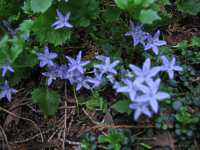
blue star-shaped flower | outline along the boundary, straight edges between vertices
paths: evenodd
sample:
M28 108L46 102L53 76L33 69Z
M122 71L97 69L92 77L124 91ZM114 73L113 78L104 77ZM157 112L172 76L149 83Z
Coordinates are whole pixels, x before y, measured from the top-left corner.
M181 67L177 65L176 64L176 59L174 56L171 61L171 63L165 56L161 56L162 62L163 62L162 71L166 71L167 72L170 79L173 79L174 77L174 71L183 71L182 67Z
M66 56L67 60L68 58L69 64L68 62L69 70L67 71L71 72L75 70L77 70L81 73L84 73L85 71L85 70L84 66L90 63L90 61L83 61L81 60L82 56L82 51L79 51L78 55L77 55L76 59L70 58L72 57Z
M45 47L44 52L45 53L37 53L38 59L40 62L40 67L43 67L47 65L48 66L53 66L54 64L52 60L56 58L57 56L57 54L55 53L50 53L48 47Z
M153 80L149 80L146 82L149 88L150 89L145 91L147 92L143 95L137 97L136 100L138 102L148 102L150 105L153 111L156 113L158 112L159 106L158 101L160 101L167 98L170 98L170 95L169 94L165 92L159 91L160 83L160 81L162 80L158 79L154 81Z
M149 109L148 107L148 103L144 102L138 102L140 103L135 102L133 104L132 102L129 106L130 109L134 110L133 116L134 120L138 120L138 118L139 118L141 114L145 114L146 116L151 117L152 115L152 114Z
M160 32L159 30L158 30L153 37L150 35L148 36L147 41L148 41L144 48L146 50L152 49L155 54L158 55L159 49L158 47L161 46L166 45L166 41L162 40L159 40Z
M0 99L3 98L7 98L10 103L11 101L11 95L16 93L18 91L16 90L13 88L12 88L8 85L8 81L5 81L4 85L0 86L1 91L0 94Z
M96 56L97 59L102 61L103 64L97 64L93 66L96 68L98 68L101 73L101 74L108 73L117 74L117 71L113 68L116 67L119 63L120 61L118 60L114 61L111 63L110 57L108 57L100 55L101 56Z
M150 58L147 58L144 63L142 69L141 69L138 67L132 64L129 65L129 67L136 76L136 81L139 83L141 83L145 81L145 82L149 80L153 77L161 70L160 67L152 67L151 69L151 62Z
M133 45L135 46L141 43L144 47L145 44L145 40L147 39L148 35L148 33L144 32L142 29L142 25L134 25L134 24L131 20L130 22L129 31L124 35L127 36L131 36L133 40Z
M122 81L124 82L125 86L121 86L116 89L117 92L122 93L128 93L131 100L132 101L134 101L136 96L138 90L139 91L145 92L149 89L147 87L141 84L138 84L135 80L134 82L131 80L127 78L128 79L123 79Z
M71 13L69 11L65 16L63 15L62 14L59 10L56 10L57 15L58 19L56 22L52 24L52 27L56 30L64 27L68 28L72 28L73 26L73 25L69 23L69 18Z
M68 72L69 74L68 69L69 68L68 65L62 65L58 67L60 68L58 70L57 68L57 73L59 78L63 79L67 79L68 77Z
M13 73L14 71L14 70L10 65L9 63L6 63L0 66L0 67L2 70L2 76L3 78L6 74L8 70L9 71Z
M87 77L83 75L82 75L78 77L77 76L76 83L76 90L78 91L83 87L87 89L91 89L90 85L89 84L88 77Z
M59 76L60 78L59 72L60 74L59 69L60 69L58 65L54 64L56 65L51 66L48 68L48 72L41 73L43 74L41 75L48 77L48 82L47 83L49 87L53 81L54 80L56 80Z
M91 78L93 77L88 78L88 82L92 84L93 84L92 88L96 88L97 87L101 84L103 76L100 72L99 74L96 70L92 71L94 72L95 77Z

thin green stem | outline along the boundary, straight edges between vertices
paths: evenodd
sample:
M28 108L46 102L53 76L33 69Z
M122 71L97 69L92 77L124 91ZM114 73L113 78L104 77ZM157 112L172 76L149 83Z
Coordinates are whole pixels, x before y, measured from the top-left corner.
M75 100L76 102L78 115L79 117L79 104L76 92L76 90L73 86L73 91Z

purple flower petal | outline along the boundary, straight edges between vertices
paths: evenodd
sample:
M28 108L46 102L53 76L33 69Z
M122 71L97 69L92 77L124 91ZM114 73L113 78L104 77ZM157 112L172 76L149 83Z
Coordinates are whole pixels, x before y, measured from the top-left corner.
M156 99L152 98L150 101L150 105L153 111L156 113L158 112L158 103Z
M168 98L170 98L170 95L168 93L162 92L158 92L155 96L158 100L162 100Z
M130 64L129 67L137 76L141 76L142 74L142 70L138 67L132 64Z

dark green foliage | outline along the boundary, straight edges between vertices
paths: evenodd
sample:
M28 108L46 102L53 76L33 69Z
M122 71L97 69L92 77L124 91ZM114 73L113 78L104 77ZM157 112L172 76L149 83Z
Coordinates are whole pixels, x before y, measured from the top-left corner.
M37 13L38 12L42 12L42 13L46 11L51 5L53 1L54 0L41 0L43 1L39 0L30 0L30 6L33 12Z
M175 126L176 128L175 133L180 136L180 138L184 140L186 137L191 138L193 135L196 128L195 129L195 124L199 122L199 118L196 116L195 116L188 112L187 108L186 107L182 107L175 116L177 123L176 121L176 126Z
M161 18L158 13L160 11L159 8L159 3L157 4L155 0L115 0L116 5L123 10L127 11L132 17L138 19L141 23L146 24L151 24L156 21L160 20ZM168 4L167 2L163 2L162 5L164 5Z
M23 0L0 0L0 19L2 19L4 17L10 17L12 15L16 15L20 10L21 5L23 2Z
M109 150L132 150L133 146L134 142L135 144L135 139L134 135L132 135L131 131L127 129L108 129L107 133L105 134L99 135L97 139L96 135L89 133L91 134L85 134L81 139L81 148L84 150L95 150L100 148L101 149L103 148Z
M38 89L34 89L32 93L32 97L33 103L38 104L40 108L44 114L46 116L50 116L54 115L57 111L60 100L60 96L54 91L47 88L36 88Z
M107 134L103 135L101 135L98 137L98 141L100 144L107 143L106 149L107 147L107 149L118 150L131 150L131 146L134 142L135 141L133 136L131 134L129 130L115 129L109 129Z
M130 114L131 112L131 110L129 108L130 101L128 100L120 100L118 101L110 107L117 112L122 113L126 113Z
M161 65L161 59L150 52L144 52L144 48L140 45L133 48L131 36L124 36L128 29L130 19L135 23L139 23L144 24L144 30L154 34L157 29L160 29L164 40L166 40L165 36L168 31L167 26L179 23L180 22L173 22L178 20L185 21L182 16L198 18L194 16L200 12L200 2L197 0L178 0L174 1L166 0L81 0L11 0L0 0L0 66L9 61L16 72L6 74L5 78L0 77L1 83L7 79L9 84L16 87L26 84L27 80L36 80L29 78L37 74L36 78L43 79L41 72L45 72L47 68L38 68L38 61L36 53L43 49L45 46L49 46L50 50L56 50L59 55L55 62L58 63L66 64L65 54L74 57L78 50L82 50L84 59L90 55L91 64L87 66L87 76L91 73L93 64L97 63L93 59L96 53L106 55L114 59L120 60L120 66L116 69L121 70L127 68L130 63L141 66L146 57L150 57L152 61L152 66ZM141 123L145 122L145 125L154 124L158 129L140 129L140 122L137 124L139 128L130 130L114 129L106 129L93 133L90 132L81 138L81 148L84 150L106 149L111 150L131 150L135 148L144 149L157 149L147 142L136 139L135 135L139 136L141 130L145 131L144 136L154 136L156 132L163 130L170 131L180 139L186 139L190 138L189 143L193 142L192 138L200 138L199 130L200 108L200 86L199 81L200 67L200 37L194 36L188 40L183 40L175 46L168 45L160 49L160 54L168 56L170 59L174 54L177 59L177 64L183 67L184 71L176 74L174 80L169 80L166 73L159 73L162 80L161 90L171 93L171 98L167 100L160 105L160 115L147 119L141 118ZM101 86L90 93L91 95L86 99L84 94L78 102L79 106L94 112L97 116L96 121L107 122L103 118L106 113L111 114L113 126L117 125L123 121L130 122L129 118L125 118L127 114L130 115L131 111L129 108L130 100L126 100L112 89L108 81L104 79ZM48 88L34 88L32 94L33 103L37 105L46 117L55 115L61 100L60 96L56 91L49 89L52 87L58 90L57 83ZM68 12L72 12L69 21L74 27L70 29L66 28L54 30L51 25L57 20L56 9L59 9L64 15ZM6 20L10 25L13 33L1 22ZM67 93L71 96L70 87ZM78 119L73 122L79 123ZM188 144L187 147L194 148ZM115 78L120 79L120 75ZM91 124L86 121L86 125ZM167 149L162 146L162 150ZM99 124L103 126L108 124ZM179 142L177 139L177 146ZM37 73L40 73L39 77Z
M81 149L84 150L96 150L97 147L96 142L96 136L92 134L88 134L88 133L82 137L81 145Z
M108 108L108 104L106 100L102 97L100 96L98 92L93 92L92 96L88 99L90 100L85 101L84 99L85 102L81 103L81 105L85 105L87 109L99 111L101 111L105 113L106 112Z
M36 38L39 42L44 43L42 44L49 43L54 44L56 46L62 44L68 40L69 40L71 35L71 31L68 29L55 30L50 26L55 22L56 18L56 9L54 8L50 8L46 13L41 15L36 19L32 29Z
M178 10L184 12L184 13L188 13L192 15L197 15L200 11L200 1L198 0L179 0L179 2L177 2L177 6Z
M98 3L99 2L95 0L89 1L90 0L81 1L78 3L72 0L69 1L69 2L64 5L51 7L47 12L39 16L36 20L34 24L33 31L36 36L37 40L42 43L50 43L56 45L54 46L60 45L67 41L69 41L73 30L67 29L54 30L51 26L56 20L56 10L59 6L60 7L64 14L65 14L70 11L72 15L71 15L70 19L75 28L78 27L85 27L89 26L92 20L96 19L99 13ZM61 4L56 4L59 5Z

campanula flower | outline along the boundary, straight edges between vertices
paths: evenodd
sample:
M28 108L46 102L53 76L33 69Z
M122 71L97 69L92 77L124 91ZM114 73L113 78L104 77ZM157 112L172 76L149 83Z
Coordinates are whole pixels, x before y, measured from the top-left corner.
M14 70L10 65L9 63L6 63L0 66L0 67L2 70L2 76L3 78L6 74L8 70L9 71L13 73L14 71Z
M156 81L150 80L149 79L146 83L150 89L146 90L145 94L137 97L136 100L138 102L149 102L149 104L154 112L157 113L159 108L159 106L158 101L165 100L163 99L170 98L170 95L169 94L165 92L159 91L160 83L161 80L159 79L154 80Z
M43 67L47 65L48 66L53 66L54 65L53 60L54 59L58 56L56 55L58 54L54 53L49 52L49 51L48 47L45 47L44 49L44 53L37 53L38 59L40 62L40 67Z
M156 35L152 36L149 34L147 39L147 43L144 48L146 50L152 49L155 54L158 55L159 49L158 47L161 46L166 45L166 41L162 40L159 39L160 33L159 29L155 34Z
M68 58L69 64L68 62L69 70L67 71L71 72L75 70L77 70L81 73L84 73L85 71L85 70L84 66L90 63L90 61L83 61L81 60L82 56L82 51L79 51L78 55L77 55L76 59L70 58L72 57L66 56L67 60Z
M98 87L101 83L103 79L103 75L100 73L98 73L95 69L94 72L95 77L91 78L93 77L88 78L88 82L89 82L94 85L91 87L94 88Z
M83 75L78 77L77 76L76 83L76 90L78 91L83 87L87 89L91 89L91 88L88 81L88 77L87 77Z
M1 90L0 95L0 99L3 98L7 98L8 101L11 102L11 95L16 93L18 91L15 89L10 87L8 83L8 81L4 81L6 82L1 86L0 87Z
M182 67L181 67L177 65L176 64L176 59L174 56L171 61L166 58L168 57L162 56L161 57L163 63L162 70L162 71L166 71L167 72L170 79L173 79L174 77L174 71L183 71Z
M77 79L80 78L78 77L84 75L77 70L74 71L68 72L70 71L68 71L65 77L65 79L69 80L70 84L75 85L77 83Z
M143 26L141 25L134 25L134 24L131 20L130 22L129 30L126 34L125 32L125 36L131 36L133 40L133 46L137 46L138 44L142 44L144 47L145 43L146 38L147 40L148 34L149 33L147 33L142 30Z
M58 65L55 65L51 66L47 69L50 71L42 73L42 75L48 77L48 82L47 83L49 87L53 81L54 80L55 80L59 77L60 77L59 73L59 69L60 69Z
M59 69L55 69L57 70L57 74L60 79L67 79L68 73L68 68L69 68L67 64L63 65L61 65L57 68Z
M71 28L74 26L70 23L69 22L69 18L71 14L70 12L66 13L65 17L63 14L62 16L62 13L57 9L56 11L58 19L57 21L52 24L52 27L56 30L61 28L65 28L63 27L67 28Z
M132 64L129 65L129 67L131 70L136 76L136 81L140 83L144 82L145 80L145 82L149 80L153 77L161 70L160 67L152 67L151 69L151 62L150 58L147 58L144 63L142 69L141 69L138 67Z
M126 86L121 86L116 89L117 92L122 93L128 93L131 100L132 101L134 101L137 93L137 91L141 90L140 91L144 92L148 90L147 87L141 84L136 83L138 82L133 81L130 79L127 78L122 80L125 85Z
M102 64L98 64L94 65L94 67L99 69L99 70L102 74L106 73L117 74L117 72L114 68L118 65L120 61L118 60L111 62L110 57L108 57L100 55L100 56L95 57L97 58L97 59L102 61Z
M148 107L148 103L144 102L138 102L140 103L135 102L130 104L129 103L129 108L133 110L134 110L133 116L134 120L138 120L138 118L139 118L141 114L145 114L146 116L151 117L152 115L152 114Z

